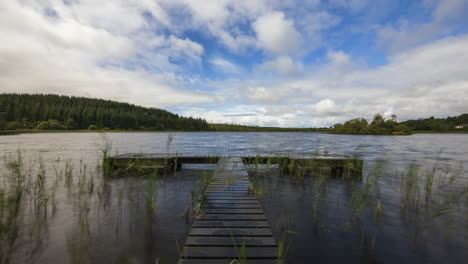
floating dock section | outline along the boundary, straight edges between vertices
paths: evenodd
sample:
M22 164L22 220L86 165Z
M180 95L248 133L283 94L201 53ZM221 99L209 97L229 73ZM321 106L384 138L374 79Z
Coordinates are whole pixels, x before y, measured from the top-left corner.
M181 168L183 164L216 164L222 158L236 157L246 164L277 164L281 170L285 170L291 173L310 168L329 168L332 176L345 178L348 177L358 178L362 177L363 162L361 159L338 155L292 154L268 154L231 156L227 155L209 155L162 153L145 154L131 153L106 158L104 162L108 165L104 167L110 170L117 170L131 166L149 169L156 168L174 169L177 170Z

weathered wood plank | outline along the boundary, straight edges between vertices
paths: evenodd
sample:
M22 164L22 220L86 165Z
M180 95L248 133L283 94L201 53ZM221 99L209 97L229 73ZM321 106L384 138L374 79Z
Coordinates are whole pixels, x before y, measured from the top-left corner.
M249 195L232 195L218 194L212 193L206 195L206 200L218 199L233 200L257 200L257 198L253 196Z
M264 213L262 209L203 209L202 211L207 214L262 214Z
M213 183L209 185L209 187L214 188L247 188L251 186L251 184L239 183Z
M252 187L249 186L237 186L239 187L231 186L210 186L212 185L208 186L207 190L247 190Z
M250 188L252 187L212 187L210 186L207 188L207 192L247 192L252 189Z
M236 259L234 258L220 258L218 259L192 259L182 260L178 263L181 264L229 264L233 263L232 261ZM248 260L248 264L280 264L284 262L279 261L274 258L272 259L250 259Z
M247 177L248 175L248 171L247 173L246 169L241 169L243 170L233 170L218 172L216 174L217 177Z
M266 220L266 218L264 214L248 214L244 215L240 214L200 214L202 215L195 216L194 219L199 220L215 220L236 221L240 221L247 220L252 221L256 220L260 221L262 220Z
M216 180L211 183L210 186L251 186L251 183L247 181L239 181L221 180Z
M220 196L225 196L242 197L251 195L251 192L249 191L217 191L213 190L215 191L208 191L206 192L206 196L212 195L211 196L217 195Z
M208 187L206 193L223 193L243 193L248 194L249 192L247 187L244 191L244 189L236 190L228 190L220 189L220 190L213 188Z
M272 231L268 228L192 228L189 235L204 236L273 236Z
M216 176L211 178L215 181L243 181L247 183L248 179L247 176Z
M205 203L210 204L256 204L260 205L260 204L257 200L249 199L241 200L243 199L207 199L206 201L205 199Z
M275 238L271 237L217 237L195 236L189 236L186 242L186 246L231 246L236 245L238 246L243 244L246 246L276 246Z
M259 204L227 204L225 203L221 204L209 203L205 202L202 206L201 208L204 209L261 209L261 205Z
M217 180L210 184L210 186L229 186L238 185L241 187L247 186L251 186L252 185L250 182L234 180Z
M201 227L222 228L249 228L253 227L266 228L270 227L267 221L228 221L224 220L214 221L205 221L195 220L193 223L192 228L195 227Z
M237 187L227 186L222 187L216 186L208 186L207 190L236 190L243 191L251 189L251 187L249 186L241 186Z
M185 246L182 255L187 258L240 258L242 255L242 247L195 247ZM278 258L278 249L274 247L245 247L245 255L249 258Z
M247 189L251 188L251 185L229 185L223 184L225 185L211 185L207 188L218 189Z

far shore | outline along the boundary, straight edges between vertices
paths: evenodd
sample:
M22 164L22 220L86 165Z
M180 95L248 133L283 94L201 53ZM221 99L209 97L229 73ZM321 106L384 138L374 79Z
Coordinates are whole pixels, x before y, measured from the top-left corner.
M331 134L333 134L330 130L314 131L256 131L210 131L212 130L204 131L175 130L98 130L94 130L82 129L80 130L12 130L0 131L0 135L13 135L33 133L143 133L147 132L156 133L164 133L187 132L194 133L217 132L232 132L255 133L262 133L266 132L271 133L282 133L286 132L301 133ZM413 134L468 134L468 131L412 131ZM388 136L394 136L393 134ZM349 135L347 134L341 134L344 135ZM340 135L339 133L335 135ZM375 136L380 136L379 134Z

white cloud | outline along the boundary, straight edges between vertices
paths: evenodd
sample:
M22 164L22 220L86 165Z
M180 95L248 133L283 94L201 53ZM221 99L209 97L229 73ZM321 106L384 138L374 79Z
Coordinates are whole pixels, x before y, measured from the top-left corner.
M237 29L238 23L248 23L248 21L271 9L271 4L265 0L240 1L224 0L212 0L203 2L203 4L196 0L161 0L164 6L171 10L178 15L174 16L172 23L169 27L171 30L182 31L189 29L196 29L210 34L220 41L220 43L235 52L242 52L246 47L255 45L255 39L247 33Z
M373 69L354 63L348 55L341 51L329 51L326 65L305 70L304 76L296 78L266 80L234 81L218 84L230 90L239 90L238 96L245 94L252 107L268 109L256 115L267 119L276 118L288 126L327 126L353 118L360 117L370 118L377 113L396 113L401 120L431 116L452 116L468 112L468 69L465 65L468 60L468 35L458 37L449 37L424 46L390 56L388 64Z
M182 39L177 38L173 35L171 35L168 40L168 47L170 51L170 56L174 58L180 59L189 58L193 60L199 61L202 54L203 54L204 50L203 46L186 38Z
M468 8L468 1L464 0L440 0L437 5L433 12L433 18L435 22L448 22L460 19L466 20L466 11Z
M210 60L210 64L212 64L214 68L218 71L219 71L231 74L239 74L243 72L243 70L237 65L223 58L219 57L215 57Z
M266 104L273 103L278 103L281 99L282 95L276 91L275 92L265 87L261 86L259 87L249 87L247 90L246 96L249 100L254 102L257 103L268 103Z
M468 23L468 19L465 14L468 9L468 1L464 0L440 0L434 1L427 5L420 8L432 8L431 21L423 23L412 23L408 20L401 17L395 25L390 24L383 26L379 26L377 30L377 45L386 48L392 53L396 53L416 47L419 45L426 44L442 36L445 36L465 25Z
M259 46L270 52L277 54L286 54L294 51L299 47L301 39L299 34L294 27L293 21L286 19L283 12L273 12L257 18L253 25L253 29L255 30Z
M290 56L280 56L264 63L259 66L259 69L263 71L272 72L276 74L284 75L285 76L289 75L298 74L300 71L298 65L296 65Z
M163 55L157 54L149 58L135 59L135 54L148 52L146 44L140 43L141 39L117 33L100 26L95 26L93 21L88 21L86 17L75 17L65 4L61 6L57 1L58 18L47 17L35 2L26 2L21 4L15 1L2 1L0 5L0 59L0 92L34 92L76 95L122 100L150 106L162 107L176 104L208 102L214 100L213 96L186 90L183 83L178 80L179 76L164 71L156 73L147 72L141 65L161 62L162 69L174 67L169 61L169 57L176 56L197 60L203 51L203 47L187 39L179 39L173 36L162 38L153 43L159 43ZM125 67L130 62L138 62L133 70ZM81 2L71 3L70 8L76 8Z
M334 101L330 99L327 98L318 102L315 106L316 111L322 114L331 114L335 112L336 110L336 105Z

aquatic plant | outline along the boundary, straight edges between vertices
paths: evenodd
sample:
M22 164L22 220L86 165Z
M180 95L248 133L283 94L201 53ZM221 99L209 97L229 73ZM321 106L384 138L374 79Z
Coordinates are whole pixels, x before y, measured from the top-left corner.
M198 215L202 205L206 199L206 192L208 188L209 185L214 181L213 176L213 174L203 171L201 176L190 193L190 200L186 208L182 214L182 215L189 216L190 208L192 211L192 215Z
M324 191L325 185L326 180L328 179L328 175L325 173L320 172L315 180L314 185L314 197L312 209L313 210L312 223L315 229L316 227L317 229L317 220L319 204L322 200L322 195Z
M166 144L166 153L170 153L170 149L172 142L174 139L176 135L175 133L168 133Z
M44 164L42 160L39 161L39 168L36 172L34 166L27 166L24 162L22 153L18 150L16 157L11 155L4 157L4 163L6 170L3 176L4 181L0 189L0 264L8 264L18 252L22 253L22 261L28 263L36 256L40 255L44 249L47 243L47 238L45 235L45 231L49 214L50 204L54 204L54 197L48 194L46 190L45 181Z

